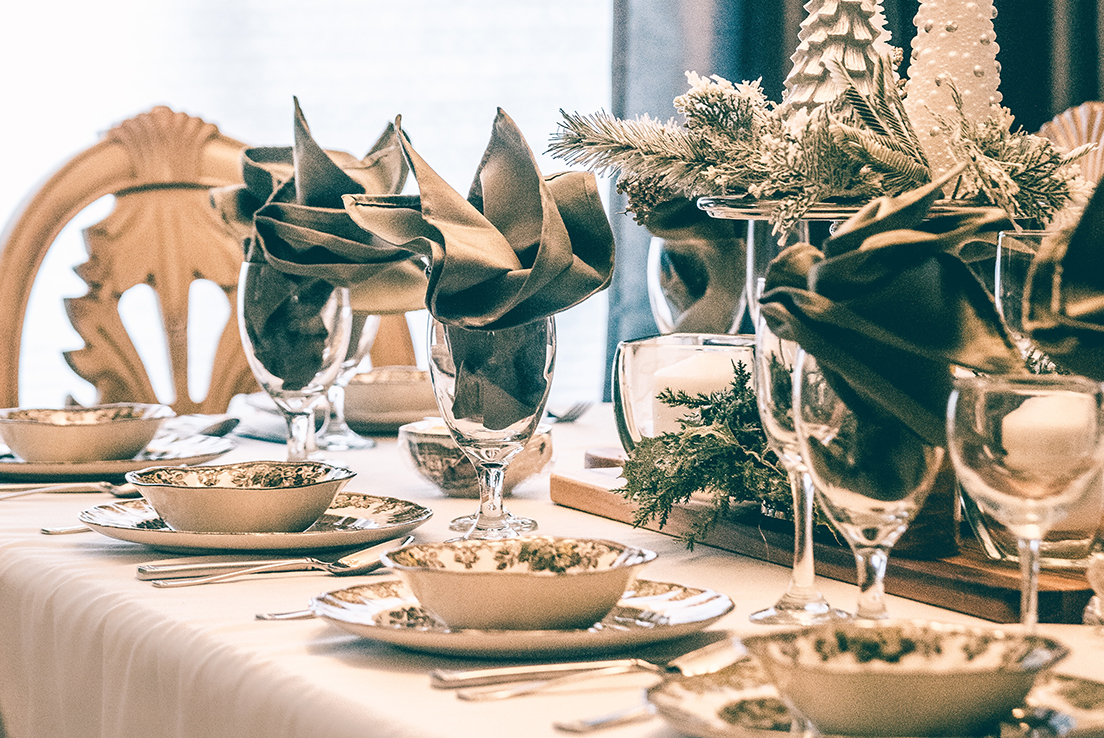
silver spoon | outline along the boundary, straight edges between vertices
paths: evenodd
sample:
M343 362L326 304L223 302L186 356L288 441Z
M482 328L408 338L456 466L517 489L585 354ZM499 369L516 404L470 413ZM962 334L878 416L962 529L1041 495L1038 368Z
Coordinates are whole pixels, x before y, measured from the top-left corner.
M118 497L133 497L139 494L137 488L128 483L120 485L104 482L76 482L59 484L41 485L17 491L0 494L0 501L39 493L53 493L108 492Z
M307 557L274 562L245 568L235 571L211 576L188 578L149 580L152 585L159 588L174 588L228 581L247 575L285 568L292 564L324 571L331 574L343 576L369 573L383 566L379 556L383 551L401 547L413 541L414 536L408 536L400 542L387 541L353 553L333 562L329 562Z

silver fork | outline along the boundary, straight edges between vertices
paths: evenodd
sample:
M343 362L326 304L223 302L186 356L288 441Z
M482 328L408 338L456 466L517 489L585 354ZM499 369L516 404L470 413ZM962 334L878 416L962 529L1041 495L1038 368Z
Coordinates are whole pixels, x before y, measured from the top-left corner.
M555 412L550 410L546 413L557 423L569 423L577 420L590 409L593 403L589 401L580 401L572 405L566 410L562 412Z

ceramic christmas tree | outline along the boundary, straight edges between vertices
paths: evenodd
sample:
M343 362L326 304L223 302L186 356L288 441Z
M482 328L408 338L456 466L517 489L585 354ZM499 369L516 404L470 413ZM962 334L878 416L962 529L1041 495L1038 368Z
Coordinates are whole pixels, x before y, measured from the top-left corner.
M793 65L785 83L784 106L788 115L808 110L835 99L845 88L834 78L824 63L829 60L838 61L844 66L861 91L868 91L877 56L889 53L889 35L885 28L885 18L881 0L809 0L804 7L807 13L799 32L799 45L791 58Z
M917 34L913 40L906 92L905 107L932 167L932 179L936 178L953 166L950 140L940 124L939 116L957 125L958 118L949 81L960 94L966 119L975 123L983 121L991 115L991 107L1000 105L998 50L993 22L997 13L993 0L923 0L915 19Z

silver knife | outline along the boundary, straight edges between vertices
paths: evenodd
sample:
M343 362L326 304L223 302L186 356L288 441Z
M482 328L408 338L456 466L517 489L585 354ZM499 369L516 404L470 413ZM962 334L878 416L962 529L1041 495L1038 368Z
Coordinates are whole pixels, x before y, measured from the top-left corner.
M747 654L739 638L729 637L682 655L663 664L658 664L640 659L623 659L465 670L438 669L431 673L431 684L438 688L463 688L457 695L467 701L487 701L533 693L555 685L593 676L649 671L660 674L679 673L687 676L712 672L745 658Z
M137 578L141 580L159 580L209 577L242 572L246 569L263 568L264 572L308 571L320 568L318 561L306 558L288 558L278 559L259 557L244 557L240 556L216 556L188 557L140 564L137 569ZM368 548L346 556L334 563L358 566L360 571L367 571L367 560L378 565L378 554L383 551L399 547L412 539L412 535L400 540L391 539L374 544Z

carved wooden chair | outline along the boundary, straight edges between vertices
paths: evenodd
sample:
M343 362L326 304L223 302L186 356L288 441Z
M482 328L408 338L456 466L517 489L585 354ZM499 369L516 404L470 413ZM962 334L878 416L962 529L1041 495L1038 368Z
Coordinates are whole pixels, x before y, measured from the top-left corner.
M114 195L114 208L107 218L83 231L89 259L75 269L88 286L86 295L65 300L69 320L86 345L64 355L73 371L96 387L99 402L158 402L146 368L118 312L123 293L137 285L149 285L156 293L164 328L175 398L170 403L178 413L224 411L232 395L257 389L241 348L236 319L235 303L242 248L225 229L209 202L208 188L241 182L240 153L244 144L222 135L215 125L159 105L112 128L101 141L64 164L14 215L0 245L0 407L19 404L19 358L25 315L34 279L49 249L65 225L87 206L106 195ZM196 400L189 396L188 312L190 287L196 279L208 279L222 289L230 305L230 317L218 341L207 397Z

